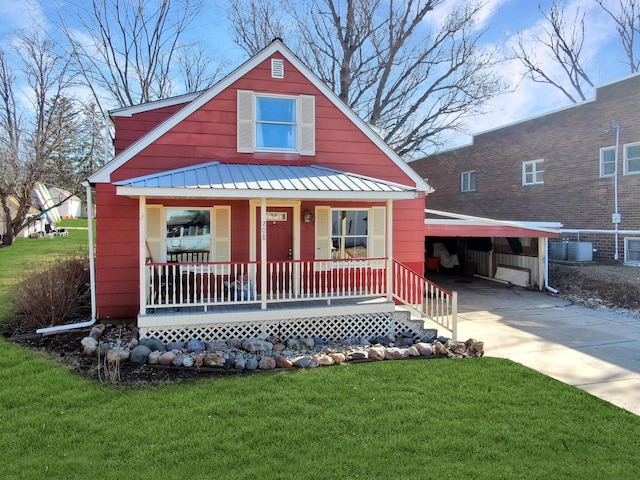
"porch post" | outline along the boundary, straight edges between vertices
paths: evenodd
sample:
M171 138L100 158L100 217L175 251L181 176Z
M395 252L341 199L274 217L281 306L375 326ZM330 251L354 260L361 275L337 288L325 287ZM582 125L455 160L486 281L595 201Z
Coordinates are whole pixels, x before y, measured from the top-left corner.
M139 199L139 291L140 315L146 315L146 305L147 301L146 294L147 288L146 270L145 261L147 256L146 249L146 240L147 236L146 227L146 196L140 196Z
M267 308L267 232L266 209L266 198L261 198L260 210L261 246L260 244L261 252L261 282L260 280L261 309L264 310Z
M393 199L388 199L386 203L387 218L386 221L387 225L386 238L386 268L387 276L386 280L387 286L387 301L393 301Z
M543 290L549 285L548 278L548 237L540 237L538 240L538 286L539 290Z

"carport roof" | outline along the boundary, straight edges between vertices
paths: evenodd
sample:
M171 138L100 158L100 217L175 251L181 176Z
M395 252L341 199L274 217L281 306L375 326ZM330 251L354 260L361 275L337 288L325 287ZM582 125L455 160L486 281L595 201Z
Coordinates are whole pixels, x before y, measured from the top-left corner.
M430 209L425 209L426 213L450 218L425 218L425 236L436 237L515 237L526 238L559 237L562 224L557 222L506 221L481 217L477 217Z

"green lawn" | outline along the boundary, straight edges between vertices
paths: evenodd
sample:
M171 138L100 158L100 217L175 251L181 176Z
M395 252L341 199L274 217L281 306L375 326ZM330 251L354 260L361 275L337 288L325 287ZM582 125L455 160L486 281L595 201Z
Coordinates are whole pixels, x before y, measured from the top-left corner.
M60 257L82 254L86 255L88 251L88 233L86 219L62 219L55 228L65 228L70 227L68 236L50 238L46 237L33 239L25 238L16 238L14 245L9 247L0 248L0 323L11 321L11 295L16 286L27 278L31 272L46 265L50 261Z
M389 361L292 371L219 377L149 388L120 388L96 383L39 354L0 339L0 477L10 479L160 478L289 479L385 479L408 478L461 479L637 479L640 447L640 418L594 397L507 360L495 359ZM24 270L36 257L73 253L74 231L67 239L19 241L16 246L0 250L0 301L5 304L12 286L6 279L5 265Z

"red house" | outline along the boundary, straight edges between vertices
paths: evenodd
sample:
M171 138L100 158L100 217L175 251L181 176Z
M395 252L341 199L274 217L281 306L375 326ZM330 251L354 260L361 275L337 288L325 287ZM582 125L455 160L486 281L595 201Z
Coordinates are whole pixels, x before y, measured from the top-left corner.
M380 334L410 327L407 312L396 312L395 304L405 302L429 309L440 322L450 325L456 301L445 292L434 295L440 303L427 305L427 289L438 288L421 277L424 270L424 201L431 188L279 41L275 41L209 90L113 111L116 158L88 179L96 194L95 310L98 318L136 317L141 334L165 339L304 334L328 337Z

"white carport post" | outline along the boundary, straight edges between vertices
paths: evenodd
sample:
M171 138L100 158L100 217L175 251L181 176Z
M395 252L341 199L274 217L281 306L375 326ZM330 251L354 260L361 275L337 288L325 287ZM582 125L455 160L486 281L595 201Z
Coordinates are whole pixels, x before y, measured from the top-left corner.
M261 309L266 311L267 305L267 225L266 204L267 206L266 198L261 198L260 211L260 221L261 235L260 233L261 243L260 247L261 251L261 284L260 288L261 302Z
M548 285L548 237L539 237L538 246L538 277L537 281L539 290L544 290Z
M387 276L386 280L387 286L387 301L393 301L393 200L388 199L386 203L386 209L387 213L386 218L386 257L387 255L386 264Z

